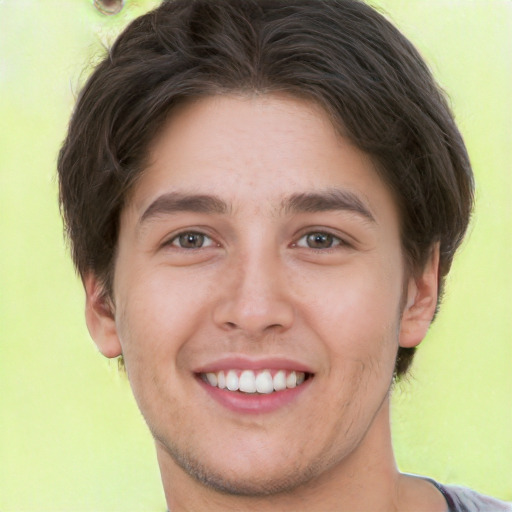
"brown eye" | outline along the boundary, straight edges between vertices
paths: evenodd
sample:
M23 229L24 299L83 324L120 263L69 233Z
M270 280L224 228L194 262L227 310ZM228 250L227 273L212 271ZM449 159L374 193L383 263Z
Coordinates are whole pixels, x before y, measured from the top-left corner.
M307 248L320 250L323 249L328 249L339 246L348 245L343 240L338 237L327 232L317 231L319 232L311 232L306 234L300 238L296 244L297 247Z
M323 233L320 232L316 233L311 233L306 236L306 240L308 247L316 249L324 249L332 247L334 240L334 236L328 233Z
M197 233L186 233L179 236L178 239L180 247L185 248L200 248L203 246L205 237L204 235Z
M176 247L184 249L199 249L207 247L214 245L214 244L211 238L201 233L197 232L183 232L175 237L170 241L170 245Z

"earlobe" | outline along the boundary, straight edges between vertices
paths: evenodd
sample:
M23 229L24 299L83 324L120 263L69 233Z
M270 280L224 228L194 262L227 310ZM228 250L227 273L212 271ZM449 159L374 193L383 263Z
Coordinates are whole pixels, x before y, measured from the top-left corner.
M86 302L85 313L87 326L90 334L101 353L108 358L113 358L122 354L122 348L118 337L113 308L112 304L106 295L102 284L96 276L92 274L88 274L83 280L86 296Z
M428 260L420 276L413 276L409 278L407 293L406 302L402 316L399 340L399 346L406 348L411 348L417 346L425 337L432 321L437 307L439 276L439 242L433 246Z

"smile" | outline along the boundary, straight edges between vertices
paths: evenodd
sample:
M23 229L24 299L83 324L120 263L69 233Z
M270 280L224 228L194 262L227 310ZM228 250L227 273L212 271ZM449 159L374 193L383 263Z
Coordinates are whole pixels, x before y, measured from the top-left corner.
M311 375L302 371L274 370L265 369L256 371L250 370L243 370L231 369L224 371L201 373L200 376L202 380L210 386L224 390L249 394L270 394L288 389L292 389L302 385Z

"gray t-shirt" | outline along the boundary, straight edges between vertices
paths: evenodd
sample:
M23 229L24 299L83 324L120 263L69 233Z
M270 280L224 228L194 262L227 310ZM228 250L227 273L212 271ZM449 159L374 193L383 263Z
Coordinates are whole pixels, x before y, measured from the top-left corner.
M442 485L430 479L429 479L439 490L443 495L448 505L448 512L512 512L512 503L503 501L487 496L478 493L470 489L464 487L449 485Z
M448 512L512 512L512 502L504 502L491 497L480 494L468 488L458 486L446 485L442 485L430 478L420 477L430 482L443 494L448 506Z

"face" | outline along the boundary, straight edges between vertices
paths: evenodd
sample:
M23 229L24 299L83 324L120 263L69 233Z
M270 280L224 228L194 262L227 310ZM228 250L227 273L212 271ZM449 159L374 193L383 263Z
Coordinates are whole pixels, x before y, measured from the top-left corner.
M114 306L112 334L103 351L112 355L122 352L136 400L157 442L160 464L175 467L219 490L249 494L266 494L303 485L307 480L338 469L369 444L379 428L393 372L400 328L404 275L398 215L392 196L378 176L370 159L337 134L323 111L311 103L283 96L214 96L179 107L152 146L150 164L135 187L121 218L114 282Z

